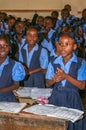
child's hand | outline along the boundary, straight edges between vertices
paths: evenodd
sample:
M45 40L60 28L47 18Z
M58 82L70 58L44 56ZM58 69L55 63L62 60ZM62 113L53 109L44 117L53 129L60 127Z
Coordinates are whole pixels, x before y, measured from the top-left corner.
M66 74L62 69L58 68L57 69L55 73L53 79L56 81L54 82L59 82L65 79L66 78Z

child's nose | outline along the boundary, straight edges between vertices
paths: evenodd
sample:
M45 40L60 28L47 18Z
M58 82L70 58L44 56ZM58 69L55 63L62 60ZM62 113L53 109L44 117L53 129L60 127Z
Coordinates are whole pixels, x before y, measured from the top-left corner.
M0 50L4 50L6 48L4 46L0 46Z

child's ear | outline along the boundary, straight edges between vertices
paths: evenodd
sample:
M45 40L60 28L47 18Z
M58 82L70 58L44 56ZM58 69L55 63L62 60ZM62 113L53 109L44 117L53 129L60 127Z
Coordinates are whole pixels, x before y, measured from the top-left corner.
M75 42L73 49L74 50L78 49L77 48L77 44Z

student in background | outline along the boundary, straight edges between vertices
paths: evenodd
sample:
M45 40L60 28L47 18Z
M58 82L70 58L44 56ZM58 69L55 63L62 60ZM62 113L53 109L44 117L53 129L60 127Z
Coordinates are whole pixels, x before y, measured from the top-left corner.
M61 56L60 56L56 59L54 61L48 69L46 75L46 82L47 86L52 86L53 84L53 91L51 97L49 99L49 103L57 106L61 106L71 108L82 110L84 110L81 99L79 94L78 89L82 89L81 90L85 89L86 75L86 61L83 59L79 58L75 55L74 50L76 50L77 46L73 37L69 34L62 34L59 38L59 48ZM70 121L69 125L68 130L83 130L82 120L79 121L75 123L71 123ZM50 70L51 68L52 72Z
M7 26L5 32L5 34L9 35L13 35L11 34L14 33L14 26L16 19L14 16L9 16L7 20Z
M58 20L59 14L57 10L51 12L51 16L53 20L53 28L56 29L56 23Z
M67 4L65 6L64 4L64 9L67 9L69 12L69 14L68 19L71 21L74 17L75 19L75 16L71 14L71 9L72 11L71 6L72 5Z
M44 20L44 29L45 29L43 33L44 39L41 43L41 46L47 49L49 53L54 49L54 47L51 40L52 36L55 31L53 28L53 21L51 17L50 16L46 16Z
M58 30L61 25L65 24L69 24L70 26L69 13L68 9L62 9L61 12L61 17L56 23L56 30Z
M81 21L81 25L86 24L86 8L82 10L82 14Z
M15 23L15 33L14 40L16 43L16 50L15 57L18 61L22 62L23 60L21 52L21 50L26 43L25 34L25 29L24 22L20 20L17 20Z
M54 48L50 54L49 57L49 61L52 62L60 55L59 47L58 40L58 33L55 32L52 37L52 42L54 46Z
M37 45L38 36L38 32L36 28L32 27L30 27L26 32L26 42L27 40L26 44L27 43L23 48L22 50L23 62L25 64L27 73L27 77L25 81L24 79L24 86L27 87L37 87L44 88L45 86L45 81L43 73L45 73L48 65L48 55L47 50L41 47L39 47L38 43Z
M42 32L43 34L44 28L44 17L42 16L38 16L36 20L36 25L33 25L37 28L38 32L38 38L37 43L40 45L44 38Z
M17 101L16 98L13 93L13 90L18 89L19 85L19 81L23 80L25 76L25 72L23 67L20 63L15 61L12 59L8 57L8 54L10 50L10 45L7 37L5 36L0 36L0 101L16 102Z

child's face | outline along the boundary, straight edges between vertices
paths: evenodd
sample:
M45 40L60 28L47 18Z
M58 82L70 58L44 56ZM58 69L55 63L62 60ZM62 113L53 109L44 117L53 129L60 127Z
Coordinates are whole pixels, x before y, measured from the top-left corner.
M68 19L66 18L70 15L69 14L68 10L65 10L61 12L61 15L63 19Z
M72 51L76 49L77 47L73 39L66 35L64 35L60 37L59 42L59 49L62 56L68 58L66 57L71 57L72 53Z
M36 24L41 25L39 26L44 26L44 19L41 17L37 17Z
M44 21L44 25L45 29L50 30L53 26L52 20L50 19L45 19Z
M7 43L4 39L0 39L0 58L6 58L6 57L8 54L10 50L10 46L9 43Z
M33 29L29 29L26 34L26 39L29 45L34 45L37 41L38 37L38 33L37 30L32 28Z
M22 34L22 33L24 30L24 24L21 22L15 25L15 30L17 34Z
M86 21L86 10L82 12L82 16Z
M8 22L8 27L10 28L14 25L15 21L15 19L10 19Z

